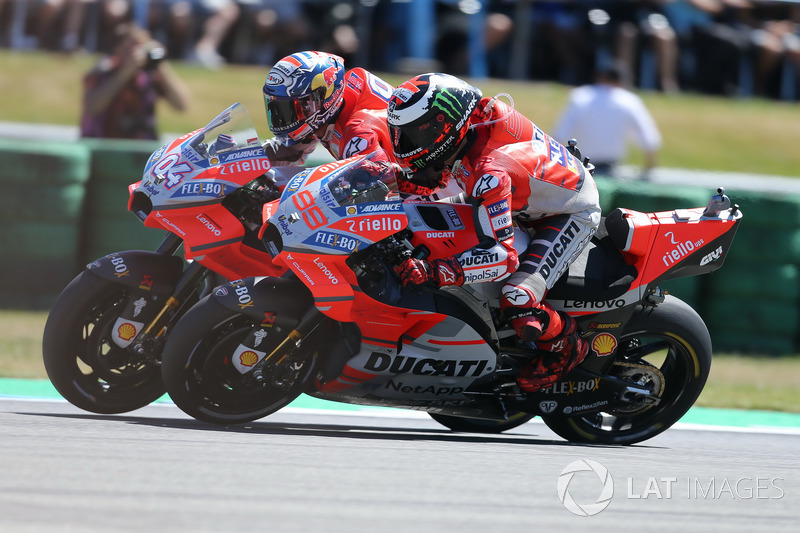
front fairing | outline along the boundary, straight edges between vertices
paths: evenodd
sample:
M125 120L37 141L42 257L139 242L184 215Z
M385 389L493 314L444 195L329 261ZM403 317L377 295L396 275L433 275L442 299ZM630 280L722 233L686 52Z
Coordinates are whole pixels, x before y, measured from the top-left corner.
M363 169L368 166L373 172L375 167L370 165L375 153L330 163L303 171L288 182L278 206L271 214L270 221L280 233L283 251L303 253L320 253L330 255L349 255L407 227L407 222L394 173L389 167L375 175L368 175Z
M270 170L270 163L261 145L251 118L243 105L237 103L222 112L204 128L187 134L160 148L151 155L145 167L141 182L132 185L130 209L145 221L146 225L159 226L159 221L151 220L159 211L218 203L227 195L259 176ZM150 204L145 212L137 213L133 200L136 195L147 197Z

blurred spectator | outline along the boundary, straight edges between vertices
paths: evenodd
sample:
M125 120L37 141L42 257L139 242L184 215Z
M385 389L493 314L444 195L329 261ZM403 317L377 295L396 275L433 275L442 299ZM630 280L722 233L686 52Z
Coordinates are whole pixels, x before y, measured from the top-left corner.
M124 0L99 0L93 2L91 9L94 10L94 15L97 26L96 31L96 50L106 54L111 51L117 40L117 33L118 27L123 24L127 24L133 21L133 15L131 2Z
M678 62L678 47L677 36L662 11L662 5L665 0L629 0L624 2L608 1L592 5L587 14L599 52L595 64L602 64L612 58L624 65L627 78L621 81L628 86L638 85L650 89L659 89L665 92L677 92L679 88L677 76Z
M162 96L173 108L183 111L188 107L188 91L172 69L165 57L167 52L161 44L151 39L150 34L134 24L124 24L117 28L115 41L111 54L101 57L96 65L84 78L83 107L81 121L81 137L148 139L157 139L155 108L157 99Z
M219 68L225 61L220 52L220 47L239 17L240 9L238 3L232 0L199 0L198 7L206 18L203 27L202 33L195 45L193 59L199 62L208 68L213 69Z
M44 49L62 51L73 51L78 47L79 36L84 18L84 7L90 0L41 0L36 7L33 19L36 25L36 34L40 48Z
M535 79L553 79L562 83L577 85L589 82L591 78L595 56L596 36L589 29L586 6L583 1L565 2L557 1L534 1L531 5L532 40L530 61L531 77Z
M305 2L304 7L304 13L309 25L313 29L310 33L311 45L314 49L321 50L341 56L346 63L350 63L361 45L361 38L357 35L354 25L357 3L351 0L339 0L332 2Z
M695 74L697 66L697 56L703 53L710 53L713 46L701 47L697 44L697 34L711 27L714 23L714 17L720 10L722 5L720 0L665 0L662 9L678 39L681 84L691 89L699 89ZM735 57L739 52L737 44L733 44L729 50Z
M797 75L800 66L799 0L0 0L0 47L109 53L117 25L136 21L169 49L171 59L191 60L210 68L218 68L226 62L268 64L298 49L324 50L341 56L349 63L381 71L413 73L441 70L461 75L556 81L572 85L590 84L595 66L618 60L626 65L623 85L672 92L685 89L711 94L747 96L754 95L794 100L800 92Z
M166 34L172 57L187 59L203 65L210 69L218 69L227 61L220 50L239 19L241 11L239 3L233 0L161 0L150 3L149 25L155 31L161 31Z
M685 53L690 54L693 68L689 77L694 87L701 92L711 94L751 96L751 94L766 95L770 78L776 76L784 49L782 38L770 32L757 12L756 7L763 8L763 5L746 0L666 0L664 7L665 12L679 36Z
M303 7L299 2L290 2L283 0L251 0L243 4L239 22L235 30L236 36L232 54L234 61L266 65L276 62L278 58L284 57L299 49L311 48L310 41L312 34L312 27L304 12Z
M588 157L595 166L595 176L619 177L618 166L626 160L628 144L632 143L642 151L645 161L641 176L646 179L650 171L656 164L656 155L661 146L661 135L652 117L642 101L637 95L621 86L620 80L624 78L624 67L618 63L598 69L594 84L580 87L571 91L568 102L553 130L553 138L566 145L571 138L577 139L579 149L584 157Z
M800 5L793 2L782 2L778 3L758 4L754 14L754 24L753 39L756 49L756 66L754 88L754 94L773 98L794 99L797 81L797 68L800 64Z
M2 34L2 44L20 47L36 47L43 50L60 51L73 51L78 47L84 26L87 5L94 4L98 0L31 0L23 2L18 0L0 0L0 34Z
M473 74L470 68L471 61L469 45L471 28L470 17L478 16L479 3L448 0L437 0L436 5L436 15L437 35L435 47L435 56L441 63L443 70L454 75L468 75ZM492 56L493 52L510 40L513 30L513 21L508 12L508 6L496 0L486 2L482 39L485 51L492 60L489 61L489 76L503 76L509 74L505 69L492 67L502 62L502 58Z

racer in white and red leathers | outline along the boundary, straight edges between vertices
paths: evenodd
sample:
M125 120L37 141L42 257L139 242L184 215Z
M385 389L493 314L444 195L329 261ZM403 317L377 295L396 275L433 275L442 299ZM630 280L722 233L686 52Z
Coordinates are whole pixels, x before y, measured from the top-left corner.
M388 119L397 162L410 173L410 179L419 186L436 187L443 174L455 179L468 196L469 201L478 207L482 244L455 258L432 261L409 259L397 269L404 282L416 284L432 281L442 285L505 280L501 304L505 316L522 340L535 342L538 347L555 355L534 359L520 372L517 381L524 390L533 391L552 383L579 363L588 353L588 345L577 333L574 321L545 302L543 297L588 242L601 220L597 188L588 170L563 146L510 106L494 98L482 98L479 90L454 77L441 74L427 74L410 79L395 90L388 108ZM514 248L512 220L533 230L532 242L520 258Z

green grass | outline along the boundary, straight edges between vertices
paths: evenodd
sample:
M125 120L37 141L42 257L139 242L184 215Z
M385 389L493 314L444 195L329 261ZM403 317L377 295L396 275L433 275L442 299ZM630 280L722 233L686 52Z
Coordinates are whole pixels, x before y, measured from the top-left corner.
M795 176L800 165L800 104L758 99L738 99L695 95L666 95L656 92L640 92L662 131L664 146L658 162L662 167L744 172L788 176ZM95 57L81 54L71 56L33 52L13 52L0 50L0 120L25 122L76 125L80 119L81 77L92 65ZM241 102L248 108L262 137L269 137L261 93L268 66L228 66L218 71L210 71L198 66L179 62L174 64L176 70L189 87L193 102L186 113L178 113L163 105L158 110L161 132L183 133L200 127L233 102ZM552 128L566 100L569 87L551 83L530 83L497 79L491 80L471 80L489 96L506 91L513 97L516 108L547 131ZM380 73L389 83L399 84L405 76ZM633 150L629 163L641 164L641 156Z
M2 310L0 314L0 377L29 378L46 378L42 357L42 336L48 312L34 312Z
M709 379L697 403L701 406L800 412L800 356L772 358L730 355L721 355L714 358Z
M710 377L696 405L707 407L753 409L791 412L800 412L800 377L800 356L773 358L750 357L729 355L715 356ZM0 310L0 377L21 378L47 378L42 361L41 350L41 338L48 312L37 312Z

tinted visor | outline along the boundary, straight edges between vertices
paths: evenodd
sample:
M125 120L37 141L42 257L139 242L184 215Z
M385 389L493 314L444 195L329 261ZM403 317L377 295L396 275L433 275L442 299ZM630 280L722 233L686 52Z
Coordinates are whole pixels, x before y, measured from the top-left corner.
M270 130L277 133L291 132L299 126L307 122L309 118L314 116L321 108L322 104L322 99L324 92L318 90L306 96L300 97L284 98L269 96L265 96L267 108L268 119Z
M403 158L414 156L423 159L430 155L431 150L435 150L445 138L452 126L447 122L443 120L437 120L438 116L426 122L418 125L398 127L392 126L392 139L394 150L397 156Z

